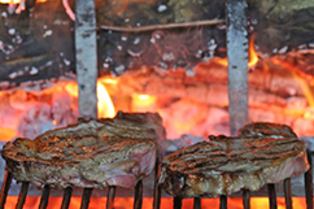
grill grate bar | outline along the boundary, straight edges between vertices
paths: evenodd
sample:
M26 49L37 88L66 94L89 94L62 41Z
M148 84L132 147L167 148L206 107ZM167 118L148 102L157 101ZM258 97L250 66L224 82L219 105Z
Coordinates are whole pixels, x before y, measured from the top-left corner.
M40 202L39 209L46 209L48 204L49 197L50 191L50 187L49 185L45 185L43 189L43 191Z
M227 209L227 196L225 195L221 195L220 198L220 209Z
M172 208L177 209L181 209L182 207L182 198L178 196L177 196L173 198L174 207Z
M243 192L243 205L244 209L250 209L250 191L248 189L244 189Z
M284 193L285 197L286 209L290 209L294 208L292 206L292 198L291 183L291 178L288 178L284 180Z
M11 172L7 171L6 172L5 177L3 183L3 184L0 195L0 207L1 209L4 208L5 204L9 189L10 189L10 187L12 180L13 177Z
M275 184L267 184L268 189L269 201L270 209L277 209L276 189Z
M195 197L194 200L194 204L193 209L201 209L201 198L197 197Z
M114 186L110 186L108 191L107 198L107 202L106 209L113 209L113 205L116 191L116 187Z
M93 190L93 188L84 188L83 194L82 196L82 200L80 209L88 209L89 204L91 195Z
M72 187L67 187L64 191L63 198L62 202L61 209L68 209L70 204L72 193Z
M142 180L139 180L135 188L134 204L134 209L141 209L143 200L143 185Z
M161 196L161 188L158 183L158 178L159 180L160 172L159 159L157 156L156 161L155 168L154 179L155 177L154 182L155 180L154 184L154 188L153 201L153 209L158 209L160 208Z
M312 161L311 154L309 150L307 150L308 161L310 165L310 169L304 174L305 184L306 201L307 205L307 209L313 209L313 185L312 168Z
M25 202L26 197L27 195L29 184L29 182L23 182L22 185L18 198L18 201L16 205L16 209L22 209Z

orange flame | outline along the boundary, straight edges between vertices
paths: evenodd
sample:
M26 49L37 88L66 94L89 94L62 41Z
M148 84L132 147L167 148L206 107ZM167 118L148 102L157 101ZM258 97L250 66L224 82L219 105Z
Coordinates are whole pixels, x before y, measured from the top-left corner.
M113 103L107 90L103 84L99 81L97 83L97 89L98 105L97 103L98 109L98 117L101 118L113 118L115 115L115 109Z
M249 42L249 51L248 55L249 59L248 66L250 68L255 66L258 61L258 56L254 48L254 43L256 35L257 34L253 34L250 39ZM227 58L222 58L224 59L217 59L217 63L218 63L224 66L228 66L228 62Z
M152 111L154 108L155 110L156 97L154 96L143 94L133 94L132 97L132 111L137 112L143 112Z

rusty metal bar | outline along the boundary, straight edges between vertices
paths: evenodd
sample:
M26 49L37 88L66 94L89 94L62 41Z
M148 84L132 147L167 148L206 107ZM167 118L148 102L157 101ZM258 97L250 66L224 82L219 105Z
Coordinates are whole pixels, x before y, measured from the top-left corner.
M116 186L110 186L108 191L107 198L107 202L106 209L113 209L113 205L116 191Z
M270 209L277 209L277 205L276 192L275 184L267 184L268 189L269 201Z
M286 209L290 209L294 208L292 206L292 197L291 184L291 180L292 179L288 178L284 180L284 193L285 197Z
M226 0L227 14L227 46L228 68L228 84L229 106L230 129L230 133L232 136L236 136L239 129L248 123L248 45L247 18L246 13L247 5L246 0Z
M0 209L4 208L5 204L9 189L10 189L10 187L12 180L13 177L11 172L7 171L6 172L4 180L1 191L0 196Z
M153 209L158 209L160 208L161 196L161 189L158 183L159 176L160 172L159 159L157 156L156 161L155 167L154 182L155 180L154 184L154 188L153 201Z
M248 189L244 189L243 192L243 205L244 209L250 209L250 191Z
M196 198L195 196L194 201L193 209L201 209L201 198L197 197Z
M220 198L220 209L227 209L227 196L225 195L221 195Z
M97 100L96 87L98 74L97 59L96 27L95 8L95 4L94 0L75 0L75 9L76 13L75 17L75 40L76 70L79 93L78 103L79 105L79 111L80 117L97 118Z
M93 190L93 188L84 188L83 194L82 196L82 200L80 209L88 209L89 204L91 195Z
M174 207L172 208L177 209L181 209L182 207L182 197L176 196L173 198Z
M45 185L43 189L43 191L40 202L39 207L39 209L46 209L48 204L49 197L50 191L50 187L49 185Z
M139 180L135 188L134 206L133 208L136 209L141 209L143 200L143 185L142 180Z
M67 209L69 208L70 200L71 202L72 191L72 187L67 187L64 191L63 198L62 202L61 209Z
M29 184L29 182L23 182L22 185L18 198L18 201L16 205L16 209L22 209L24 205L26 198L28 190Z
M307 153L308 161L310 165L310 169L304 174L305 184L306 201L307 205L307 209L313 209L313 185L312 168L312 161L311 154L309 150L307 150Z

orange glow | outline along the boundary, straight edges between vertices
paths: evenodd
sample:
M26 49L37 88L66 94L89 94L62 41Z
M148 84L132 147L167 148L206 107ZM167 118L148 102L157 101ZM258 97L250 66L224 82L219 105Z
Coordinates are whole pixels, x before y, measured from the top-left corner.
M156 98L157 97L144 94L133 94L132 97L132 111L137 112L144 112L151 111L155 109L156 99Z
M0 0L0 3L3 4L18 4L22 1L20 0ZM36 0L36 3L43 3L47 1L48 0Z
M250 202L251 208L258 209L269 209L269 201L267 197L252 197ZM133 198L116 197L114 203L114 208L125 209L131 208L129 207L133 205ZM201 198L201 208L208 208L219 209L219 198ZM106 197L92 197L89 205L89 209L105 208L106 204ZM24 209L29 209L38 208L40 201L40 197L27 197L25 202ZM228 198L228 203L227 208L238 209L243 209L242 198ZM53 209L60 208L62 201L62 197L50 197L49 200L47 209ZM292 197L293 204L293 208L299 209L300 208L306 208L305 197ZM173 209L173 198L162 198L160 208L165 209ZM5 208L10 209L14 209L18 198L17 196L8 196L6 203ZM69 209L76 209L80 207L81 199L80 197L72 197ZM143 200L142 209L152 209L153 199L154 198L146 197ZM189 209L193 208L193 199L189 198L190 199L184 199L182 203L182 209ZM278 209L285 209L285 201L283 197L278 197L277 199Z
M97 84L97 89L98 105L97 103L98 109L98 117L101 118L113 118L115 115L115 109L110 97L105 86L98 81Z
M258 57L256 52L254 48L254 43L256 35L257 34L253 34L250 39L249 42L249 51L248 58L249 56L248 66L249 68L253 67L257 64L258 60ZM216 61L217 63L222 65L224 66L228 66L228 62L227 58L222 58L224 59L217 59Z
M15 130L14 129L6 128L1 128L0 126L0 135L2 142L4 138L5 139L13 139L16 135L17 137L17 134Z

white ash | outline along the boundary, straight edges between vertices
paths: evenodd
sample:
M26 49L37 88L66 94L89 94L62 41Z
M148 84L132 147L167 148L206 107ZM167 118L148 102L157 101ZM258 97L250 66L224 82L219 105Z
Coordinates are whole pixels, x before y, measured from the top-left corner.
M122 49L123 49L121 45L118 45L117 48L120 52Z
M123 41L127 41L127 37L126 36L122 36L121 39Z
M167 53L163 53L162 55L162 59L165 61L171 61L175 60L175 54L174 56L173 52L169 52Z
M64 58L63 61L66 66L70 66L71 62L71 61Z
M156 43L155 37L154 39L153 36L150 40L150 42L154 44L155 43Z
M17 32L16 31L15 28L11 28L8 30L8 34L13 35Z
M105 68L109 68L109 64L107 63L103 63L103 67Z
M145 50L142 50L138 52L133 52L132 50L128 49L127 52L133 57L140 57L144 51Z
M130 18L126 18L124 21L125 23L126 21L126 23L130 21Z
M52 33L52 30L48 30L44 32L46 33L43 34L43 38L45 38L52 35L53 31Z
M141 26L141 23L137 22L139 23L136 23L136 26Z
M17 72L12 72L14 73L11 73L8 77L11 79L15 79L17 76Z
M191 69L188 68L186 69L185 70L186 75L190 77L195 77L193 76L197 73Z
M3 18L7 18L8 16L8 15L5 11L1 13L1 15Z
M159 5L157 9L158 12L163 12L167 10L167 6L165 5Z
M279 49L278 53L281 54L283 54L287 52L288 48L288 46L286 46L282 47L281 49Z
M121 65L115 67L115 71L119 74L123 73L125 69L125 66L121 64Z
M133 42L134 45L140 44L139 43L141 39L138 37L136 38L135 39Z
M29 73L32 75L34 75L38 73L40 71L35 67L33 65Z

